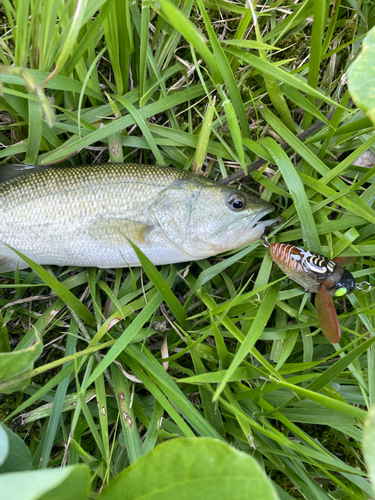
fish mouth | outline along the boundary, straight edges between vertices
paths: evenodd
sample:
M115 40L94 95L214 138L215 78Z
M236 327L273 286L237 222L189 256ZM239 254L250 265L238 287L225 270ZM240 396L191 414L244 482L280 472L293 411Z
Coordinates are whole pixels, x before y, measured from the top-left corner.
M285 219L281 216L277 216L277 217L260 221L265 215L269 215L267 214L271 212L268 212L263 215L262 214L258 217L256 217L256 220L253 220L250 229L255 229L253 228L261 229L264 231L265 228L271 227L275 227L275 228L285 222Z
M274 211L274 207L270 206L261 211L258 215L254 216L250 214L242 217L235 222L228 225L227 228L229 230L234 229L239 223L245 219L249 219L249 223L245 225L244 229L238 239L240 241L249 239L251 232L251 240L253 241L259 237L260 238L263 234L266 228L273 226L275 227L279 225L284 221L283 217L279 216L272 218L263 219L268 215Z

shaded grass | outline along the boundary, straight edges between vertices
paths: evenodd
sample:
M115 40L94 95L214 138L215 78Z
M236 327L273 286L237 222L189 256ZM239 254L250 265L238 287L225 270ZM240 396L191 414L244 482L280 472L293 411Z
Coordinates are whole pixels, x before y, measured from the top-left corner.
M374 402L373 341L375 292L360 293L335 301L343 334L340 346L329 344L321 334L312 298L273 267L265 249L257 242L240 252L187 265L155 267L144 261L144 269L92 270L53 268L53 275L38 268L5 276L15 291L14 299L0 298L0 304L13 349L21 350L32 342L34 328L43 335L45 347L39 365L24 377L48 372L42 382L24 388L24 399L8 412L7 423L21 414L17 432L27 440L36 467L87 462L93 470L93 492L158 442L176 436L209 436L226 441L254 456L281 487L280 498L373 498L360 452L364 414ZM158 162L189 170L198 156L203 171L214 178L226 177L262 157L269 162L261 170L242 180L242 189L262 195L286 220L275 241L304 244L329 256L348 255L359 257L349 267L358 281L374 282L374 171L352 165L362 152L373 147L374 135L365 114L351 104L343 81L351 56L357 54L374 7L364 2L357 18L350 2L335 2L335 9L324 2L283 2L281 9L269 2L259 2L256 11L260 32L254 32L253 16L245 6L224 1L185 3L182 9L167 0L138 4L114 0L81 2L79 12L73 2L3 1L8 27L2 36L1 163L20 162L79 164L110 160ZM294 135L321 118L326 123L304 142ZM296 38L303 41L304 60L292 45ZM202 160L196 146L207 143L207 155ZM283 140L291 146L286 155L279 146ZM209 126L202 121L209 102ZM98 404L88 400L94 388ZM50 286L60 298L49 296ZM45 297L42 307L34 297ZM59 338L49 346L45 340ZM329 123L324 117L335 112Z

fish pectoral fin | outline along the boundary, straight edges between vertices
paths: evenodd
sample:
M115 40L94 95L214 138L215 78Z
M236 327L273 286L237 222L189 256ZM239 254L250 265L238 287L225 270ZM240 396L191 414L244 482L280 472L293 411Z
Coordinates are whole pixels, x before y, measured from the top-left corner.
M126 246L130 246L129 240L133 243L137 245L146 243L146 237L153 228L152 226L128 219L116 218L98 218L89 225L88 232L91 238L101 245L106 246L119 245Z

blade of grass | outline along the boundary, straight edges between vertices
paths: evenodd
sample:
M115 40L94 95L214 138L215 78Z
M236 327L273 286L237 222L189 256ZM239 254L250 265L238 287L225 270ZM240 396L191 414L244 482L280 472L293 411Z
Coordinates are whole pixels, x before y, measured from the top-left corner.
M67 377L59 383L54 400L51 414L46 432L42 453L43 459L42 468L47 468L50 456L57 432L62 409L69 384L69 377ZM68 335L65 353L65 357L72 355L75 349L77 341L76 335ZM73 320L70 326L69 333L78 334L78 327ZM63 369L69 365L65 364L62 368Z
M114 341L110 341L103 344L99 344L98 346L90 347L73 355L67 356L65 358L54 361L50 363L13 377L11 377L0 382L0 390L4 390L8 387L11 387L14 383L23 381L53 369L63 364L80 358L84 356L90 355L100 350L114 345ZM74 371L74 367L67 366L64 370L66 370L68 374Z
M153 264L141 250L129 240L129 241L138 257L144 270L167 304L170 307L171 311L179 322L182 327L186 326L186 311L171 290L170 287ZM173 282L176 275L176 271L175 266L172 266L169 281Z
M116 399L120 416L120 420L127 449L127 451L130 463L134 463L141 455L141 446L134 413L132 406L128 381L121 372L118 366L111 364L111 370L116 392Z
M197 4L202 15L203 19L209 38L215 58L220 69L221 78L223 79L233 106L239 119L241 130L244 137L250 138L250 133L246 113L239 89L232 70L225 54L212 27L211 22L205 8L204 8L202 0L197 0ZM218 90L223 100L226 100L221 88L219 86ZM220 85L221 81L214 78L214 82L216 85Z
M75 11L70 23L69 30L66 37L65 42L62 46L55 65L55 68L48 78L48 82L61 71L67 60L73 51L73 48L76 42L77 36L80 30L84 20L84 16L88 0L78 0Z
M282 93L276 79L264 71L263 76L266 88L270 99L286 126L294 133L295 128L289 109ZM258 43L262 43L262 38L254 6L251 0L250 0L249 5L252 12L254 28L255 28L256 38ZM267 62L268 61L266 53L264 49L260 48L258 50L260 59Z
M42 164L55 162L67 157L78 150L84 147L106 138L110 135L136 123L134 119L128 115L106 125L79 140L79 138L72 138L69 145L64 144L64 147L58 148L51 152L40 156L39 163ZM162 112L172 107L204 94L204 90L200 84L189 88L188 90L184 90L165 98L160 99L156 102L146 106L138 111L143 120L149 117Z
M231 47L229 47L224 50L228 53L233 55L258 69L262 72L274 77L277 81L283 82L307 94L320 99L325 102L333 106L338 107L342 106L322 93L311 87L286 71L267 61L264 61L258 57L248 52L241 51Z
M315 0L312 2L313 8L313 19L310 52L309 70L308 77L308 85L312 88L317 88L319 76L322 51L322 40L324 40L324 36L323 36L327 18L327 2L324 0ZM311 125L312 115L309 113L305 113L301 128L306 129ZM314 105L315 100L311 95L306 98Z
M160 364L152 355L148 350L141 351L136 345L130 345L126 356L132 356L150 375L156 384L166 395L177 409L196 431L202 436L213 437L221 440L223 439L220 435L203 417L194 406L182 392L171 378L165 371Z
M12 250L34 270L38 275L71 309L76 312L79 317L91 326L95 324L95 319L93 314L89 311L85 305L81 302L61 283L42 267L15 249L7 245Z
M284 387L298 394L298 395L316 402L322 405L336 410L355 417L361 422L363 422L366 416L367 412L363 410L349 405L349 404L339 401L327 396L308 390L308 389L299 387L293 384L290 384L284 381L279 381L275 380L279 384ZM270 380L274 382L274 380L271 376Z
M273 158L280 170L290 193L301 224L303 239L307 248L314 252L321 253L321 249L320 242L313 215L301 180L292 163L282 148L272 138L266 138L261 141Z
M215 392L213 399L214 401L218 399L225 386L232 375L249 353L262 332L269 318L273 311L278 292L278 287L272 285L267 291L254 320L241 345L218 388Z
M106 462L108 468L107 475L107 484L109 481L110 455L109 442L108 419L108 414L107 399L103 375L100 375L95 382L95 389L98 406L99 420L101 433L101 437L103 444L104 453L104 457L103 457ZM87 391L86 394L87 397Z
M37 163L38 154L41 145L42 137L43 124L42 119L42 107L40 102L36 102L32 100L28 100L29 114L29 126L27 147L26 152L25 163L33 164Z
M230 130L231 136L233 140L237 154L239 158L241 166L245 169L246 168L244 151L243 146L241 131L237 121L237 119L234 108L231 102L227 99L225 99L222 104L224 108L225 114L228 122L228 126Z
M205 42L205 38L201 31L188 19L185 16L175 5L168 0L161 0L157 3L161 5L162 12L169 24L179 31L182 35L202 56L210 69L214 82L220 85L223 81L220 69L217 62ZM153 5L153 9L157 10L156 5Z
M140 73L139 77L140 97L140 107L146 103L141 103L142 98L146 91L147 65L147 48L149 44L149 29L150 13L150 9L148 4L142 3L141 12L142 23L141 27L140 44Z
M118 356L129 344L138 332L151 317L162 301L162 297L160 293L157 293L146 305L141 312L125 330L119 339L114 344L99 364L94 370L89 379L86 386L82 389L89 387L104 370L109 367Z
M209 139L211 132L212 122L215 109L216 98L215 96L211 102L211 96L210 98L202 124L197 144L196 149L195 157L193 165L194 171L200 173L206 156Z

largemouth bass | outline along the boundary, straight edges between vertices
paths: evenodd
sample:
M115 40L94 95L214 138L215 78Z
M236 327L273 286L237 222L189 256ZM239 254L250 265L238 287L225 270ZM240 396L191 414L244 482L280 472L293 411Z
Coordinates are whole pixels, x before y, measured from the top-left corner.
M265 227L274 224L275 220L259 222L261 218L274 210L273 206L254 196L214 182L202 176L175 168L133 164L106 164L88 166L39 169L19 176L0 185L0 272L29 267L5 243L21 252L39 264L86 266L109 268L139 266L140 262L129 241L130 239L156 265L198 260L251 243L262 235Z

